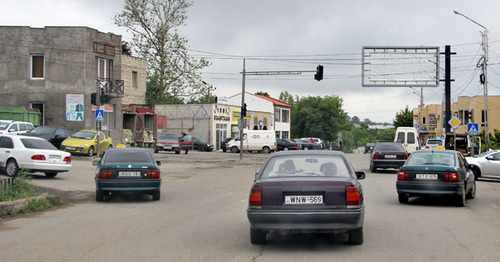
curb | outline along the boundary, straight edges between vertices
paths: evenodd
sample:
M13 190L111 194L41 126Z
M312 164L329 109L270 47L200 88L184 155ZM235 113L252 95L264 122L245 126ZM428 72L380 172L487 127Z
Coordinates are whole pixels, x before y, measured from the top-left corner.
M52 203L55 206L62 204L62 202L60 198L56 196L52 195L50 195L47 193L43 193L42 195L35 197L30 198L22 199L6 202L0 202L0 217L14 216L14 215L19 213L27 206L30 201L35 200L46 199Z

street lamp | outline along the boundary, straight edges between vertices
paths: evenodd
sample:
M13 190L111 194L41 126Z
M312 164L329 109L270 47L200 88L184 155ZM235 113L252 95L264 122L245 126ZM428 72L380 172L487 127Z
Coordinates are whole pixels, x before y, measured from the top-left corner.
M488 51L488 32L487 28L475 21L463 14L454 10L454 14L460 15L479 26L485 30L481 32L482 38L482 47L485 55L481 58L482 60L481 66L482 68L484 78L480 81L483 83L484 99L484 120L485 128L484 126L485 134L485 148L487 152L489 149L489 135L488 112L488 99L487 82L488 84L487 77L487 73ZM479 63L478 66L479 68Z

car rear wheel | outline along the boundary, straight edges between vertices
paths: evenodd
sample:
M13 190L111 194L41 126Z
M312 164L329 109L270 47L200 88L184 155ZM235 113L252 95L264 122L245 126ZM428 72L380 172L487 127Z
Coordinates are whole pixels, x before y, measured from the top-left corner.
M92 157L94 154L94 150L93 146L90 146L89 150L88 151L87 156Z
M261 245L266 243L266 235L267 235L265 231L257 229L251 227L250 229L250 233L251 243L254 244L259 244Z
M46 177L51 178L55 177L55 175L56 177L58 173L56 172L45 172Z
M154 191L153 191L152 195L152 199L155 201L156 201L160 200L161 192L159 189Z
M11 159L9 161L8 159L5 169L5 174L10 177L16 177L19 171L19 168L16 161L17 160Z
M264 147L263 147L262 151L267 154L271 152L270 148L266 146Z
M351 244L355 245L359 245L363 243L363 227L361 227L356 229L355 229L348 232L348 243Z
M96 190L96 202L102 202L104 199L104 195L102 191L98 190Z
M400 193L399 195L398 193L398 197L399 203L405 204L403 203L408 203L409 197L407 194L404 194Z
M288 147L283 147L285 148L282 150L287 151L289 150Z
M231 152L234 153L238 153L239 151L238 147L237 146L233 146L231 149Z
M475 177L475 180L479 180L481 176L481 172L479 168L477 166L473 166L472 169L473 172Z
M175 151L176 154L180 154L180 150L176 150L178 151Z
M464 194L458 195L455 196L456 206L460 207L464 207L465 206L465 202L466 198L465 192L462 193Z
M370 166L370 171L374 173L376 172L377 168L375 166L371 165Z
M469 193L467 193L466 198L469 199L474 199L476 194L476 182L474 181L472 185L471 189Z
M158 153L159 151L155 146L154 151L154 153Z
M309 148L308 147L304 147L304 150L309 150Z

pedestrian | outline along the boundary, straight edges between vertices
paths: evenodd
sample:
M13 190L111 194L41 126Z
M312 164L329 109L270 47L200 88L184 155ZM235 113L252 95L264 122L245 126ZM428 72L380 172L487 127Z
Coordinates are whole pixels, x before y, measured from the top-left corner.
M453 137L450 137L450 138L447 144L446 145L446 149L450 150L454 150L454 141Z

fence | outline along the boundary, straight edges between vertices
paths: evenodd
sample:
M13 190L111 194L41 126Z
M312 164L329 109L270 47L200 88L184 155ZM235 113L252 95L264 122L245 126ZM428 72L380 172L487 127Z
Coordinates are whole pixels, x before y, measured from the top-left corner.
M7 191L9 187L13 186L15 182L15 178L11 177L9 178L1 177L0 180L0 192Z

